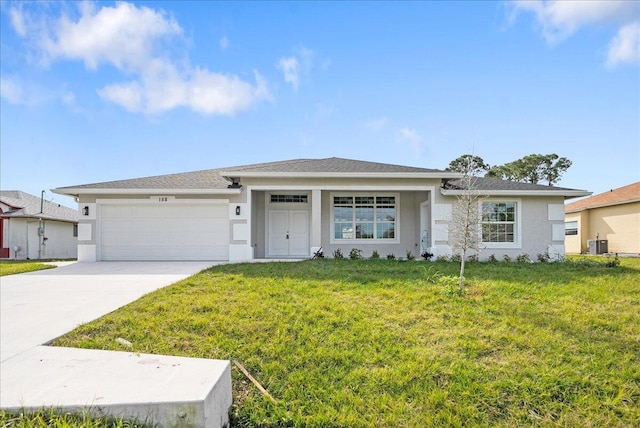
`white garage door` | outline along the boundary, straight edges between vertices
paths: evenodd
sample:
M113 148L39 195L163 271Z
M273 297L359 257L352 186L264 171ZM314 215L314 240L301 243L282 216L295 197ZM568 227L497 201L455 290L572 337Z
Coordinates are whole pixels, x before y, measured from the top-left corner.
M228 260L229 230L228 204L155 205L141 204L139 205L100 205L100 258L105 261L116 260Z

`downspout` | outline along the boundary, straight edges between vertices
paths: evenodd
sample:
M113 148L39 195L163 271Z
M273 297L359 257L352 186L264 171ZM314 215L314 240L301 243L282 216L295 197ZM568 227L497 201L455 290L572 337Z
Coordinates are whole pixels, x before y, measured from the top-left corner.
M25 259L29 259L29 221L27 221L26 224L26 248Z
M42 220L40 217L38 225L38 250L38 260L42 259L41 258L42 248Z

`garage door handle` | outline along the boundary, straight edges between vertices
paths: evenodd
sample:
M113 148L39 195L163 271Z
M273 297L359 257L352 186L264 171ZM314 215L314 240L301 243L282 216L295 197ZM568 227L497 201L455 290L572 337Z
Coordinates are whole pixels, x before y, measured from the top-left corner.
M289 233L286 234L286 238L288 241L289 237Z

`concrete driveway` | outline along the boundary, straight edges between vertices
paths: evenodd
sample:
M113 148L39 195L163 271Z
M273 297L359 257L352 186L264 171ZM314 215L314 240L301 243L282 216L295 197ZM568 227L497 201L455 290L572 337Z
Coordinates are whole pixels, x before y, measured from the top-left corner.
M228 410L232 402L230 361L44 346L40 346L68 332L80 324L91 321L159 288L169 285L211 266L212 262L111 262L107 263L76 263L50 270L0 277L1 344L0 381L0 408L15 412L52 406L61 411L78 411L86 408L98 416L108 415L126 420L151 421L159 427L182 426L218 428L228 425Z
M133 301L150 292L176 282L211 266L213 262L108 262L86 263L79 262L53 269L23 274L0 277L0 362L4 362L30 349L48 342L70 331L79 325L93 320Z

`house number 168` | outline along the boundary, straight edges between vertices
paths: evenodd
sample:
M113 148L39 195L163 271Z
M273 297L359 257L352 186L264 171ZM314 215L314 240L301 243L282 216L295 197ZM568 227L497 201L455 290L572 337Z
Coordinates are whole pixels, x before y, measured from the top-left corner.
M168 201L168 197L158 197L158 201L161 202L166 202Z

